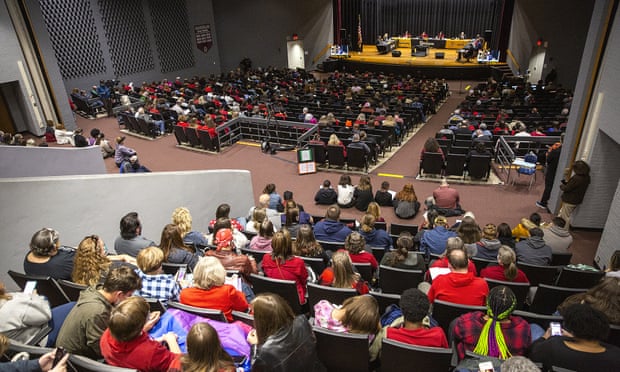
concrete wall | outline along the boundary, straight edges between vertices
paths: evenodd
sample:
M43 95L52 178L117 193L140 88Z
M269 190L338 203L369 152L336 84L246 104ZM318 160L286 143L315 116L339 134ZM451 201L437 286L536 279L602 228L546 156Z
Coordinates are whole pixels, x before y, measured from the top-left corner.
M124 76L115 76L113 63L110 50L113 46L106 37L98 0L89 0L93 18L100 44L105 72L63 80L58 64L58 59L52 44L48 30L46 26L39 0L25 0L43 58L61 113L61 119L70 130L76 126L68 104L68 95L73 87L87 90L94 85L98 85L101 79L107 80L117 77L126 82L133 81L138 84L144 81L158 81L165 77L173 80L176 76L187 77L206 75L220 72L220 58L218 50L214 17L212 7L212 0L186 0L188 24L191 36L191 47L195 62L193 66L185 69L163 73L161 67L161 61L156 50L156 39L154 32L148 0L139 1L144 21L144 25L152 53L154 64L152 69ZM206 53L198 49L194 37L194 26L200 24L210 24L214 42L212 48ZM76 40L87 35L73 35ZM42 132L32 132L36 134L42 134ZM69 19L72 14L66 14ZM114 2L117 0L104 0Z
M527 0L516 0L509 39L509 47L521 67L521 73L525 73L538 37L549 43L546 49L546 65L541 73L542 79L555 66L558 75L556 82L570 89L574 89L585 44L594 2L575 0L551 0L547 1Z
M12 146L0 146L0 178L31 177L45 177L50 176L106 174L106 170L101 151L99 147L72 148L56 148L34 147Z
M0 260L0 279L10 289L15 289L16 285L6 273L10 268L23 273L23 260L29 249L28 245L34 232L44 227L50 227L59 231L61 244L75 247L84 236L96 234L103 238L108 247L113 247L114 240L119 234L119 221L127 212L137 211L143 224L143 235L159 243L162 228L170 221L172 211L179 206L186 206L192 214L194 230L207 231L208 222L214 217L217 206L225 201L231 205L231 216L246 216L249 209L254 203L250 171L219 170L215 171L169 172L129 175L104 175L1 179L0 184L0 200L2 219L0 226L2 260Z
M305 59L306 69L311 69L316 65L311 63L319 54L326 45L333 42L333 13L331 0L298 1L278 0L262 0L256 1L231 0L227 1L213 1L213 8L215 13L221 57L222 70L227 71L237 68L241 60L245 57L249 57L253 62L254 67L263 66L287 67L287 38L296 32L304 43L304 47L307 52Z
M27 69L24 57L10 17L6 3L3 0L0 4L0 67L0 83L3 94L7 100L7 104L14 109L12 112L12 118L16 126L16 132L31 130L37 131L44 130L45 123L36 119L35 110L39 110L41 117L40 109L35 105L28 103L28 96L26 86L34 87L27 73L26 78L21 74L19 66L20 62ZM36 96L34 103L37 103ZM42 124L43 128L39 128Z

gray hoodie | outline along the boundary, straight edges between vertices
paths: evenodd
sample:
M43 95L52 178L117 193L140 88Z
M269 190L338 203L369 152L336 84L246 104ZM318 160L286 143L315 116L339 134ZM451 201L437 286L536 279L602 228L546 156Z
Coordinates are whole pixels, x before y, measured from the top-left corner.
M477 244L477 252L475 257L487 260L496 260L497 258L499 247L503 244L497 239L493 239L491 240L483 238Z
M517 262L535 265L545 266L550 265L552 257L552 248L546 244L543 237L534 236L516 243L515 250L517 258Z

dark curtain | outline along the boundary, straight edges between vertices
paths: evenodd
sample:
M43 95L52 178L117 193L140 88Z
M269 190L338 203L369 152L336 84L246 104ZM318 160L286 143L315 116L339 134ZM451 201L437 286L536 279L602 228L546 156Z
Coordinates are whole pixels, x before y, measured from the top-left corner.
M458 36L461 32L465 33L467 38L472 38L479 34L483 37L485 30L492 30L491 39L487 41L492 50L497 48L502 21L502 13L505 0L340 0L341 6L340 12L341 28L346 29L349 36L349 45L355 49L357 42L358 14L361 18L361 24L364 44L374 44L378 36L387 33L392 36L399 36L407 31L413 35L419 35L425 32L431 37L443 32L446 38ZM334 0L334 15L338 18L338 0ZM341 30L335 30L335 35Z

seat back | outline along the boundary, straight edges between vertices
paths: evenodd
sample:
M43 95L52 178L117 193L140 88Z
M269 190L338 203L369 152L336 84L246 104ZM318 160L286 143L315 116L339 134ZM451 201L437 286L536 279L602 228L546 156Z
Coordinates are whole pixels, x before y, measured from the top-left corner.
M343 150L341 146L337 146L329 145L327 147L327 153L329 165L329 167L335 166L340 167L344 167L345 165L345 160Z
M268 292L274 293L279 295L287 301L295 314L302 314L303 312L302 306L299 302L299 298L295 281L291 280L285 280L275 279L260 275L255 274L251 274L251 280L255 294L258 294Z
M376 221L374 227L378 230L382 230L387 231L387 223L384 221Z
M311 257L297 256L300 258L304 261L305 265L310 267L314 272L317 276L320 276L323 271L327 266L323 258L319 257Z
M232 313L232 318L236 321L240 321L254 328L254 318L252 314L247 313L233 310Z
M79 297L82 290L83 290L89 287L86 285L76 283L66 280L60 279L62 280L58 280L58 283L61 288L70 301L77 301Z
M8 273L18 286L23 290L28 281L36 281L37 283L36 289L39 295L46 296L52 308L66 303L71 301L54 279L48 276L37 276L24 274L9 270Z
M553 315L539 314L527 311L519 310L514 310L512 315L521 317L525 320L530 324L535 324L539 325L543 329L547 330L545 329L549 328L550 322L562 322L562 316L557 315Z
M429 175L443 175L444 163L443 157L441 153L437 153L425 152L423 160L421 161L419 174L424 176Z
M323 249L324 251L328 251L335 252L340 249L344 249L344 242L334 242L318 241Z
M171 275L175 276L177 273L179 269L184 268L188 272L188 268L187 264L181 264L175 263L163 262L162 264L162 268L165 274Z
M401 295L406 289L413 288L417 288L418 284L424 280L424 271L420 270L410 270L381 265L379 269L379 277L380 279L379 284L382 290L381 292Z
M418 229L419 229L418 225L411 224L407 224L391 223L390 226L390 234L399 236L401 232L405 231L409 232L412 236L414 236L418 233Z
M553 253L552 256L551 265L554 266L564 266L569 265L573 254L569 252L565 253Z
M318 357L328 371L352 372L369 371L369 362L368 335L334 332L321 327L312 327L316 338L316 345Z
M381 363L381 372L403 371L403 366L415 366L415 369L421 371L439 371L446 372L451 370L452 349L448 348L441 348L417 346L403 343L385 338L382 340Z
M489 289L500 285L505 286L511 289L516 296L517 304L516 309L523 309L525 306L525 302L530 290L530 283L522 283L503 281L484 278L488 285Z
M324 145L319 143L314 144L310 142L307 146L313 151L313 158L316 163L320 165L325 164L327 157L326 151Z
M188 141L192 147L200 147L201 143L196 130L195 128L188 127L186 128L185 129L185 133Z
M386 250L384 247L370 247L371 250L373 255L377 261L377 262L381 262Z
M254 257L255 260L258 265L262 260L265 254L270 252L255 250L243 247L239 248L242 253L247 255L250 256Z
M554 266L550 266L534 265L522 263L517 263L518 268L522 270L527 277L529 281L531 286L537 286L540 284L554 285L559 268L560 267Z
M138 372L138 370L134 369L113 366L103 363L97 361L80 355L71 354L69 358L69 363L75 367L77 371L84 372Z
M610 332L608 337L607 342L618 347L620 347L620 325L610 325Z
M347 149L347 167L359 168L366 172L368 171L368 157L366 153L365 149L361 148L348 146Z
M451 321L466 313L474 311L481 311L486 312L486 307L482 306L463 305L440 300L435 300L432 305L432 316L439 324L447 336L449 333L449 328Z
M543 284L539 284L538 288L530 306L528 311L540 314L552 314L556 311L558 306L568 297L574 294L586 292L588 288L570 288L560 287Z
M398 305L401 297L400 295L394 294L386 293L371 291L370 294L372 296L376 299L379 307L379 313L384 314L386 308L390 305L394 304Z
M166 306L159 299L151 298L145 298L145 299L149 305L150 311L159 311L161 315L162 314L167 311L166 310Z
M53 350L52 348L36 346L37 345L30 345L19 342L9 338L9 343L7 351L5 354L10 358L21 352L25 352L29 354L30 359L37 359L43 355Z
M313 314L314 307L320 300L326 300L333 304L341 305L347 298L353 297L358 294L356 290L352 288L337 288L311 283L307 283L308 293L308 301L310 309L310 313Z
M486 179L488 178L491 166L491 155L471 155L468 164L468 174L470 178L477 179Z
M184 304L178 302L172 301L168 301L168 308L172 308L180 310L196 315L214 320L223 322L227 322L227 319L221 310L202 308Z
M605 275L604 271L589 271L570 268L566 267L562 267L556 282L556 285L560 287L575 288L590 288L598 284Z
M197 133L201 144L203 148L204 149L210 151L216 151L215 145L214 144L208 131L202 130L197 130Z
M471 258L471 259L474 264L476 268L477 273L480 274L481 270L485 268L490 264L497 264L497 260L489 260L481 258L475 257L476 256L472 257Z
M353 263L354 267L361 276L362 278L363 279L370 283L372 281L373 277L373 270L370 263Z
M446 161L445 176L454 176L463 177L465 168L466 158L466 154L459 154L449 153L446 157Z

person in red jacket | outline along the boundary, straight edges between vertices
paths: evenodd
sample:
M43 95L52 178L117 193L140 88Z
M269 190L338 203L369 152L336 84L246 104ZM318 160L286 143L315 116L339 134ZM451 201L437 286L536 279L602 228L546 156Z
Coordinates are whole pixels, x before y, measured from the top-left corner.
M464 305L473 305L484 306L489 290L488 285L483 278L475 277L473 273L468 271L468 261L466 252L463 250L452 250L448 256L449 267L451 271L449 274L441 275L434 279L428 293L428 297L431 304L436 299Z
M232 310L245 312L248 308L248 303L243 293L230 284L224 284L226 271L220 261L215 257L204 257L200 258L193 271L193 287L183 289L180 294L180 303L197 307L221 310L229 321L232 321Z
M364 237L359 233L355 231L349 234L345 240L345 248L349 253L350 258L353 263L370 263L374 273L378 267L378 263L376 259L372 253L365 251L366 243Z
M100 340L100 346L102 354L107 364L120 367L135 369L142 371L165 372L176 358L181 351L177 342L177 336L171 332L166 334L159 340L152 340L144 330L145 325L150 317L149 306L144 298L136 296L127 299L122 302L112 311L108 326ZM163 345L161 341L165 341L168 347Z
M266 276L274 279L293 280L296 282L300 305L306 303L306 288L308 273L304 261L300 258L293 255L292 246L292 242L289 231L285 229L275 233L271 241L273 252L265 254L262 261L262 268Z

